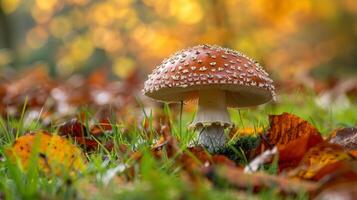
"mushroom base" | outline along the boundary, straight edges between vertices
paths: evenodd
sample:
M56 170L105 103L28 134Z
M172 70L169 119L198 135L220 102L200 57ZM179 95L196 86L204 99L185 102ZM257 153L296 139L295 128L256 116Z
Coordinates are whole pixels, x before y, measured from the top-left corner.
M209 126L200 128L199 131L199 144L203 145L204 146L208 149L208 151L212 152L218 149L226 144L227 138L224 131L225 128L223 126L217 125L214 124L214 125Z

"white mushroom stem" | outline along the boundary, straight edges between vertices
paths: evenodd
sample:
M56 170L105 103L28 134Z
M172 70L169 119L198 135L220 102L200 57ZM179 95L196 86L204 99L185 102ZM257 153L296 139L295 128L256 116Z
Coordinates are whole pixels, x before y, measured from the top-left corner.
M216 90L200 90L199 93L198 112L197 110L196 116L192 124L200 132L199 139L199 143L207 147L209 151L216 149L224 145L227 139L224 133L224 127L231 124L229 113L227 109L225 90L214 89Z

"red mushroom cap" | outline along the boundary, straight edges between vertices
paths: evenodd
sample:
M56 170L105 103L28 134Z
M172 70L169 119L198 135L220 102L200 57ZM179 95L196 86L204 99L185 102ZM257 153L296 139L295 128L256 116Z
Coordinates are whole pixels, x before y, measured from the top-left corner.
M234 50L213 45L200 45L191 48L185 49L176 53L161 63L161 65L157 66L149 76L146 82L143 90L144 94L156 100L173 102L182 101L193 99L198 97L198 91L204 89L220 89L226 91L227 103L228 107L242 107L253 106L268 102L275 97L275 90L272 79L270 79L268 74L259 64L243 54Z

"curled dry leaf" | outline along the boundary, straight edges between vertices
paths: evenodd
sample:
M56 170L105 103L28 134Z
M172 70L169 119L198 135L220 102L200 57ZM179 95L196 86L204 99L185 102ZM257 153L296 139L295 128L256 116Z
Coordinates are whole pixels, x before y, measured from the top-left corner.
M296 170L294 176L299 178L306 179L318 180L324 177L324 176L320 170L329 165L339 161L344 161L353 160L353 158L342 146L325 142L317 145L309 150L306 154ZM331 173L338 170L338 168L335 169L329 168L329 170L326 170L325 173ZM317 176L318 171L319 175ZM324 174L327 175L329 174Z
M81 171L85 169L86 165L86 159L81 150L67 140L57 135L53 135L46 133L32 133L34 134L29 134L19 137L14 143L12 147L6 150L6 155L14 162L18 160L25 171L29 166L30 162L30 158L33 152L38 153L39 158L38 163L39 169L47 173L61 174L63 171L63 169L70 171Z
M262 141L260 145L256 150L256 153L260 154L267 149L277 146L279 154L279 169L281 170L286 168L291 167L297 166L305 154L310 148L323 141L321 136L317 129L308 122L292 114L286 113L281 114L283 115L273 115L269 116L270 124L270 128L266 134L262 136Z
M357 150L357 128L349 127L351 128L346 128L338 129L332 132L332 133L328 139L329 142L331 143L338 144L349 150L354 151L352 150Z

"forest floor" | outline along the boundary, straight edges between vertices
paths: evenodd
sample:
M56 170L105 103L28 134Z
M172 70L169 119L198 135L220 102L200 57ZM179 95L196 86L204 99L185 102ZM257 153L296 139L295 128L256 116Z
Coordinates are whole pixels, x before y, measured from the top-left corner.
M16 104L14 111L4 109L0 121L0 199L198 199L298 199L325 198L331 195L348 195L356 197L357 173L356 163L357 153L357 128L357 104L351 104L341 107L322 108L314 92L300 91L288 94L280 94L277 102L249 109L229 109L236 128L227 131L227 135L230 139L227 145L214 152L209 152L197 144L197 133L187 128L193 118L195 107L185 104L182 111L180 104L158 106L136 97L104 111L90 102L79 106L75 103L71 114L61 115L61 109L69 105L58 103L50 104L48 100L37 109L38 98L41 92L21 89L21 93L34 94L28 95ZM60 91L51 86L51 94L54 99L60 98ZM104 88L96 78L93 89ZM15 95L12 102L19 98ZM140 105L132 107L131 103ZM46 109L49 104L53 108Z

